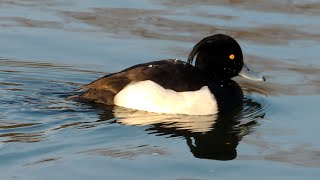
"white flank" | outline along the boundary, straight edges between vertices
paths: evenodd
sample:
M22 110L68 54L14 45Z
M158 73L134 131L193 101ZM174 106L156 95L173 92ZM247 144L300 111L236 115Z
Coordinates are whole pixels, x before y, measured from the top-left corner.
M202 87L199 91L195 91L177 92L172 90L166 89L157 84L149 80L144 81L132 83L128 85L115 96L114 101L115 105L140 110L151 112L171 114L205 115L214 114L218 113L218 109L216 99L211 93L207 86Z

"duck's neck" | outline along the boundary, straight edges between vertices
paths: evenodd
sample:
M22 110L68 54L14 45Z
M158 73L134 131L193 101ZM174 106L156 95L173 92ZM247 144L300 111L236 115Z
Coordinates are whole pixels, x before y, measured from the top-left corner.
M218 104L219 110L219 112L227 112L231 110L243 102L243 93L241 88L236 82L231 79L227 79L225 80L216 80L211 84L209 86L210 90L215 94Z

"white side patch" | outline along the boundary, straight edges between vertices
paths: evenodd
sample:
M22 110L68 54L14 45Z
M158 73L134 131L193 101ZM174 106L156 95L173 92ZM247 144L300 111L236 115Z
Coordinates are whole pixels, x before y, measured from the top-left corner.
M200 90L196 91L178 92L164 88L150 80L145 80L147 81L143 81L129 84L115 96L114 101L115 105L140 110L159 113L174 114L202 115L214 114L218 113L218 109L216 99L211 93L207 86L202 87Z

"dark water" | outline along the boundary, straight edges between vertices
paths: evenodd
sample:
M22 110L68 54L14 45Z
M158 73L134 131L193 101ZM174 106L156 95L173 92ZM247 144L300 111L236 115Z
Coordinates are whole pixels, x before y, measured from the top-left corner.
M0 168L0 179L163 179L310 179L317 179L320 175L320 144L319 137L320 65L319 61L320 37L320 3L316 1L266 1L248 2L240 0L234 1L216 1L196 0L176 1L172 0L152 1L110 1L10 0L0 1ZM246 93L243 106L224 116L200 116L162 115L94 104L85 104L69 100L68 97L77 93L77 88L103 75L138 63L167 58L177 58L184 59L194 44L202 38L215 33L224 33L234 36L239 42L243 49L246 62L266 75L268 82L254 83L237 78Z

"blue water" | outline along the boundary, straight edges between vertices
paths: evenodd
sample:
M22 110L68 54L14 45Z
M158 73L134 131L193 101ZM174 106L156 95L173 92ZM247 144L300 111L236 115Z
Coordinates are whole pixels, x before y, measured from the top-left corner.
M320 67L318 50L320 46L319 29L320 4L316 1L251 2L239 1L235 2L184 1L165 0L161 1L86 1L82 0L72 1L40 1L8 0L0 3L0 164L0 179L171 179L315 179L320 176L320 143L318 139L318 113L320 97ZM226 115L199 116L167 115L142 112L123 108L77 102L67 98L78 93L77 88L106 74L118 71L134 64L168 58L178 58L184 60L194 44L204 37L217 33L224 33L235 37L242 47L246 62L266 75L268 82L255 83L236 78L245 91L245 99L243 105Z

